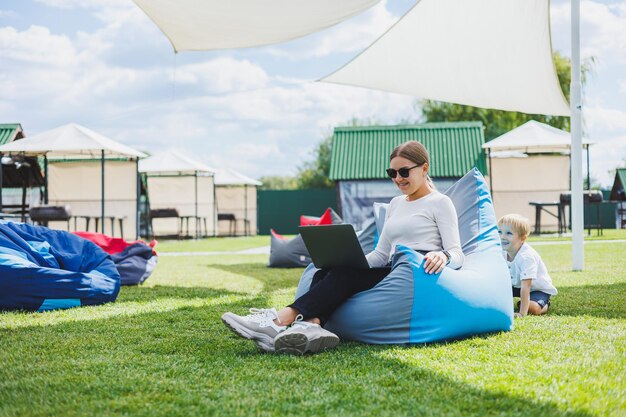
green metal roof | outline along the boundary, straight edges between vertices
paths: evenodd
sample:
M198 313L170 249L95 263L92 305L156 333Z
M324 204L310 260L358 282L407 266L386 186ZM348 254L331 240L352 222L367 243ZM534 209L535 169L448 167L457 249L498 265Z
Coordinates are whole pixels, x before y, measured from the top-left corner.
M19 123L15 123L11 124L0 124L0 145L3 145L7 143L11 142L16 139L24 137L22 128Z
M330 173L330 180L387 179L385 170L389 165L389 155L396 146L410 140L418 140L429 150L431 162L430 173L433 178L460 178L475 166L484 174L486 167L485 155L482 146L484 142L484 129L481 122L446 122L444 123L428 123L413 125L355 127L336 127L333 138Z

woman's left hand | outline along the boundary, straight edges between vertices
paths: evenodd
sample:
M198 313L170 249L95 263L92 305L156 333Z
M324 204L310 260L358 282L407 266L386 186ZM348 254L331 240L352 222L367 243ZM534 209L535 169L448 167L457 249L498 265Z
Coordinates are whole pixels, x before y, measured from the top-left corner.
M435 251L425 254L425 261L424 266L426 273L432 274L441 272L444 268L447 262L447 257L443 252L439 251Z

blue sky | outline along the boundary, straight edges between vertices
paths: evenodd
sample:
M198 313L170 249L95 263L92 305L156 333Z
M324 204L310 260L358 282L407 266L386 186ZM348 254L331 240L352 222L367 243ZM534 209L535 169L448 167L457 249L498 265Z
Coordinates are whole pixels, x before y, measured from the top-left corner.
M375 120L386 124L419 119L421 115L414 97L315 82L344 64L378 37L416 2L407 0L387 0L358 16L328 30L283 44L240 50L174 53L167 39L131 0L3 0L0 4L0 122L21 122L28 136L71 122L78 123L140 150L151 152L176 149L211 166L232 168L254 178L266 175L292 175L303 161L310 159L315 145L336 126L355 118ZM626 1L583 1L581 5L581 48L583 58L594 57L596 62L585 91L584 119L587 136L598 144L592 148L592 175L606 184L611 184L610 169L626 163ZM570 56L569 1L551 1L552 48Z

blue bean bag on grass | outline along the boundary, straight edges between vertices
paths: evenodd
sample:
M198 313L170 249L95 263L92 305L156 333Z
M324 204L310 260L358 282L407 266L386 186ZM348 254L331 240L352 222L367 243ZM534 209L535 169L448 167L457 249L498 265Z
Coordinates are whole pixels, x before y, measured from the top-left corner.
M20 223L0 222L0 310L13 310L42 311L88 305L96 305L114 301L117 297L120 289L120 276L113 262L108 254L91 242L67 232Z
M464 266L459 270L446 268L439 274L426 274L423 268L423 256L407 247L398 246L392 260L392 272L374 288L357 294L348 299L331 317L324 327L343 339L375 344L412 344L456 339L484 333L512 330L513 321L513 307L511 295L509 271L503 256L491 197L484 179L478 170L473 169L444 193L450 197L457 210L462 248L465 255ZM316 269L311 263L303 273L296 294L296 298L307 292Z

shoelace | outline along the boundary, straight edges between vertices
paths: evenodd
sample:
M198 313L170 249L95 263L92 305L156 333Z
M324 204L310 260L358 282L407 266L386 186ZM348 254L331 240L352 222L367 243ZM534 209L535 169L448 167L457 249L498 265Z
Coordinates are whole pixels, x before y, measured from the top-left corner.
M250 308L249 310L251 314L245 317L249 320L257 322L273 321L277 316L272 309L268 309Z
M300 314L298 315L297 315L294 321L291 326L291 328L300 328L304 329L317 326L319 325L309 322L303 320L303 316Z

